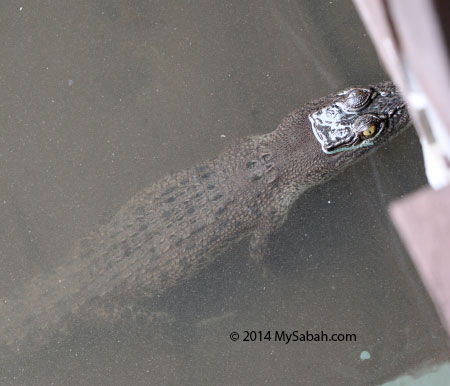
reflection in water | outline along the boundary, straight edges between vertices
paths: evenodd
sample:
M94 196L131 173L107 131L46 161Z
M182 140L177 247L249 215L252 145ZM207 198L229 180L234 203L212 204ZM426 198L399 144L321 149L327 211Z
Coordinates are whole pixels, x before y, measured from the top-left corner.
M444 386L448 385L448 381L450 378L450 364L447 362L440 365L425 369L420 369L413 372L413 375L405 375L401 376L394 380L383 384L382 386L400 386L404 385L411 386L423 386L427 385L440 386Z
M109 218L133 193L166 174L216 154L232 138L269 131L288 112L309 100L350 84L368 84L384 77L350 2L317 1L212 3L206 0L181 5L174 1L99 0L94 2L81 1L70 5L24 3L21 10L14 2L1 2L0 14L6 16L0 27L4 41L0 55L2 136L0 145L1 211L3 220L0 226L1 292L22 286L31 276L65 263L74 242ZM447 355L444 332L385 214L385 203L425 182L418 143L413 133L407 133L370 159L345 172L340 178L306 193L297 204L277 240L269 264L273 274L268 280L259 276L248 260L246 246L238 246L194 279L157 301L161 315L169 315L169 322L151 323L127 321L111 329L85 325L74 331L73 336L38 353L1 366L0 383L9 385L62 383L67 385L180 384L324 384L342 385L379 384L425 361L442 361ZM358 336L357 342L323 343L230 342L231 331L271 329L350 332ZM362 351L370 352L370 359L361 360Z

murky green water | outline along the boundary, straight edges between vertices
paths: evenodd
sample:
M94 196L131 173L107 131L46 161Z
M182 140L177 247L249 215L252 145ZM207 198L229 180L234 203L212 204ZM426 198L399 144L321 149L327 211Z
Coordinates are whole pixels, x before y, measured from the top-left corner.
M70 260L69 251L77 240L106 221L131 195L164 175L214 155L234 138L273 130L282 117L309 100L351 85L372 83L386 78L350 1L241 1L107 0L59 2L25 0L0 2L0 217L0 293L3 297L35 275ZM412 130L334 180L305 193L293 209L273 248L268 264L272 272L270 279L261 278L249 260L245 243L232 250L192 280L158 300L158 308L171 316L172 323L138 325L125 321L123 326L99 330L85 326L64 341L14 361L0 364L0 385L369 385L381 383L428 362L439 362L447 357L446 338L428 298L387 217L386 206L391 201L425 183L419 144ZM244 330L355 333L357 342L231 342L229 333Z

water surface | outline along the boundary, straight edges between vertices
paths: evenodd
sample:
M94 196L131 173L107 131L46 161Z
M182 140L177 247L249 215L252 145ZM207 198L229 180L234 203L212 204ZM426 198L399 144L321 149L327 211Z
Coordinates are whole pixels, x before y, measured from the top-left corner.
M0 3L0 116L2 124L0 147L0 295L6 296L33 276L67 262L76 241L105 222L137 191L165 175L216 154L234 138L271 131L286 114L315 98L351 85L372 83L387 79L350 1L245 1L105 0L65 2L5 0ZM434 310L386 214L387 203L425 183L419 143L412 130L334 180L303 194L275 241L268 265L273 273L268 279L260 276L242 243L192 280L158 300L158 309L171 317L171 322L154 325L124 321L124 326L94 328L87 324L63 341L0 366L1 385L274 385L348 385L377 384L429 362L439 361L448 355L445 336ZM357 341L327 343L231 342L229 333L242 330L356 333Z

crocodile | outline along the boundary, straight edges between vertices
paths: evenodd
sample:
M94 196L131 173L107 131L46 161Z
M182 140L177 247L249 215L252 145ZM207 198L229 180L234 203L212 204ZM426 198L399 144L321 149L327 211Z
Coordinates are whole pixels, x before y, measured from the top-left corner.
M39 347L48 342L54 334L66 332L76 314L95 314L102 300L140 297L153 298L191 278L232 244L246 236L250 237L250 256L260 262L267 253L269 237L278 230L285 220L292 204L305 190L328 180L402 131L409 124L409 114L393 82L383 82L372 86L349 88L309 103L285 117L275 130L263 135L251 136L232 142L215 158L166 177L139 192L120 208L108 223L79 242L69 262L44 275L37 275L11 297L0 300L0 352L17 352L28 346Z

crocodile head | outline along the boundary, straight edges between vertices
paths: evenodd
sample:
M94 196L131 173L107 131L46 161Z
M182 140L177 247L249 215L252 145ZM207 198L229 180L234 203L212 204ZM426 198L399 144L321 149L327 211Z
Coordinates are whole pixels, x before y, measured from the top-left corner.
M410 120L404 103L394 85L390 82L385 82L371 87L353 87L336 94L331 102L323 107L311 112L308 116L312 130L324 153L333 154L341 152L351 152L358 154L366 151L400 131Z
M310 186L327 180L348 166L358 161L371 151L393 138L408 126L410 119L405 105L398 91L392 82L383 82L372 86L362 87L352 87L309 103L284 119L276 131L280 139L280 148L284 156L280 159L288 159L292 173L285 177L292 180L300 181L302 185Z

